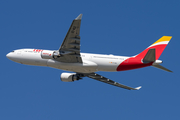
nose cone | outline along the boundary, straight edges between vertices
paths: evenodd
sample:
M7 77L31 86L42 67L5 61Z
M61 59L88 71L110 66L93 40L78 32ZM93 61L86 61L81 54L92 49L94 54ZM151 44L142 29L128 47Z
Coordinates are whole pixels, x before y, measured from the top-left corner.
M11 60L13 59L13 56L11 52L7 54L6 57Z
M21 52L21 50L16 50L14 51L13 51L7 54L6 57L12 61L19 63L23 64L22 63L23 59Z
M21 63L21 54L20 53L18 54L13 51L13 52L8 53L6 56L6 57L12 61L19 63Z
M10 55L11 57L10 53L9 52L6 56L9 60Z

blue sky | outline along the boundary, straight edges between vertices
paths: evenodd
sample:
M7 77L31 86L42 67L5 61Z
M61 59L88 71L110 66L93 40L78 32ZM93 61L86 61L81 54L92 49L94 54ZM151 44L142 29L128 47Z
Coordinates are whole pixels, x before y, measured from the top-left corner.
M55 0L51 1L45 0L33 0L29 1L19 0L0 0L0 38L1 42L0 46L1 54L0 105L0 120L10 120L14 119L23 120L70 120L74 119L83 120L101 119L106 120L127 120L132 119L145 120L160 119L167 120L172 119L176 120L180 119L179 112L180 103L179 86L180 82L179 77L179 62L180 40L179 42L180 20L179 14L180 8L180 0L153 0L149 1L139 0L119 0L103 1L93 0L89 1L77 0L71 0L65 1ZM142 86L139 91L132 91L126 90L106 84L87 78L71 83L65 83L60 80L60 74L64 71L51 68L23 65L11 61L4 55L13 50L23 48L33 48L54 50L59 48L70 26L73 19L77 17L81 12L83 15L80 34L81 38L81 51L89 53L111 54L118 55L131 56L139 53L164 35L173 36L172 39L159 59L164 61L162 65L173 71L173 73L169 73L152 67L144 68L130 71L118 72L99 72L99 74L116 81L133 87Z

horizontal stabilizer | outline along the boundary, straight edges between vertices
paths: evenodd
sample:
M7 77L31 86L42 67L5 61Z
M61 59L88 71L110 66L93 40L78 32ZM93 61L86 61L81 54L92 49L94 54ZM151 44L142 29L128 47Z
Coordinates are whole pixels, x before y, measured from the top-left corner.
M156 57L155 53L155 49L153 48L154 49L149 49L144 58L143 59L144 64L145 63L154 62L156 60L155 55Z
M168 72L172 72L172 71L158 64L154 65L152 65L152 66L160 69Z

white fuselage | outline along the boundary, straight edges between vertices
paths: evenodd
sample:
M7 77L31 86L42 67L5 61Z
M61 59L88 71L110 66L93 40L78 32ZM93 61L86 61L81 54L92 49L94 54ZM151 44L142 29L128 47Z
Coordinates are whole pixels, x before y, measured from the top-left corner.
M42 66L46 66L63 70L76 72L81 73L88 73L100 71L117 71L117 67L125 60L130 57L119 56L109 55L96 54L82 53L81 52L82 63L70 63L60 62L53 59L43 59L41 56L41 51L34 51L34 49L20 49L16 50L7 54L7 57L11 60L22 64L31 65Z

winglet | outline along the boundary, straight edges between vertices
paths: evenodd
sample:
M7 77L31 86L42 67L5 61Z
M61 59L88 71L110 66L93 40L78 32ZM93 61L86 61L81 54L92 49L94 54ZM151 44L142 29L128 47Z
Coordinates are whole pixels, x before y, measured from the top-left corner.
M81 20L82 19L82 15L84 14L80 14L75 20Z
M143 86L140 86L133 89L138 90Z

